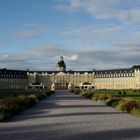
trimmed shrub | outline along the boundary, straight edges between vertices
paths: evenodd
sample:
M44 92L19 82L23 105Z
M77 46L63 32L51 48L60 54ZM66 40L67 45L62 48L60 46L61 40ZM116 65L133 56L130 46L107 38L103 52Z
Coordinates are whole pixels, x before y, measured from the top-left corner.
M115 107L120 103L118 102L122 99L120 98L110 98L106 103L106 105L110 106Z
M78 94L76 95L80 94L80 90L78 89L74 89L74 94Z
M126 91L125 92L124 90L123 95L126 95Z
M118 93L120 96L122 94L120 90Z
M111 98L111 96L107 94L100 94L98 100L103 100L103 101L107 100Z
M0 113L0 121L4 121L5 119L5 115L4 111L1 110Z
M34 94L36 95L38 100L41 100L46 98L46 94L40 93L36 93L38 94Z
M20 109L18 103L18 99L17 101L16 97L10 97L12 98L7 98L6 100L6 98L0 101L0 111L4 112L8 112L12 114L16 114L19 110Z
M97 101L98 100L100 95L97 93L96 93L92 96L92 100Z
M70 93L74 93L74 89L68 91L72 92Z
M48 96L55 93L55 91L47 91L45 92L46 96Z
M36 99L32 97L30 96L32 95L27 96L24 95L16 97L19 99L18 102L19 106L20 104L21 110L23 110L32 106L36 103Z
M107 94L101 93L97 93L93 95L92 99L96 101L98 100L102 100L105 101L112 98L111 97L111 96Z
M33 99L35 102L36 103L40 102L39 101L36 95L29 95L29 97Z
M92 97L94 94L94 92L88 91L84 91L80 93L81 96L85 96L87 98L92 99Z
M135 101L127 98L123 98L125 99L120 100L118 107L123 111L129 112L128 113L134 109L138 109L139 107L138 103Z

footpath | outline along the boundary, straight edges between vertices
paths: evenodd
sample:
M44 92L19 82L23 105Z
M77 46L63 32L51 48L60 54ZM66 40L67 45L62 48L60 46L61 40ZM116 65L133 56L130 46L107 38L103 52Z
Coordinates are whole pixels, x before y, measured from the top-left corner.
M90 100L84 98L64 90L58 90L55 94L37 104L33 107L12 118L12 119L5 123L0 123L0 140L140 140L140 119L115 109Z

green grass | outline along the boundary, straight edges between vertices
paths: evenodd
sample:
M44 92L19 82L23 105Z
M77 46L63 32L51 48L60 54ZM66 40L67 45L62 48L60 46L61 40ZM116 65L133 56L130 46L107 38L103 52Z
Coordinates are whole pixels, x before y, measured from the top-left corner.
M117 90L99 90L101 91L96 91L96 93L103 93L108 94L113 97L126 97L127 99L127 97L137 101L140 101L140 91L129 91ZM119 91L121 91L122 94L121 95L117 94L120 92ZM124 96L123 92L127 92L126 93Z
M13 97L14 96L15 97L21 95L28 95L37 93L41 93L41 92L41 91L22 91L10 90L0 90L0 99L6 98L9 97ZM45 92L47 91L42 91L42 92Z
M101 101L107 105L110 106L114 107L118 109L126 112L135 116L140 117L140 91L132 91L128 90L130 91L124 90L99 90L95 92L94 93L91 99L97 101ZM121 94L118 93L121 92ZM124 93L125 91L125 95Z
M140 117L140 109L133 109L130 113L135 116L138 117Z
M109 106L111 106L118 109L126 112L135 116L140 117L140 91L124 90L98 90L94 92L90 91L85 91L78 94L81 96L83 96L90 99L95 101L99 101Z

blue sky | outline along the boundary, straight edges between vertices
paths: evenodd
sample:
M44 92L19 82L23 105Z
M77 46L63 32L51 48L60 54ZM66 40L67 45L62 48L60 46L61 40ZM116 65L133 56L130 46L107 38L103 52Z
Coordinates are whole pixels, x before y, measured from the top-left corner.
M63 55L67 65L67 69L80 70L105 69L126 67L130 67L135 64L139 64L140 56L139 54L140 50L140 0L106 0L108 1L102 0L0 0L0 67L3 68L5 67L9 69L21 69L42 70L54 70L59 56Z

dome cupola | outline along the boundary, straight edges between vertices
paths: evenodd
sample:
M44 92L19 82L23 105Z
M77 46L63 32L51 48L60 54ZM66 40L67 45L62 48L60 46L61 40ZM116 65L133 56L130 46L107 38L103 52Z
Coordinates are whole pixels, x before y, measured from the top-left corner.
M65 63L63 59L63 56L60 56L60 59L57 64L57 70L63 72L61 71L66 71L66 67Z

